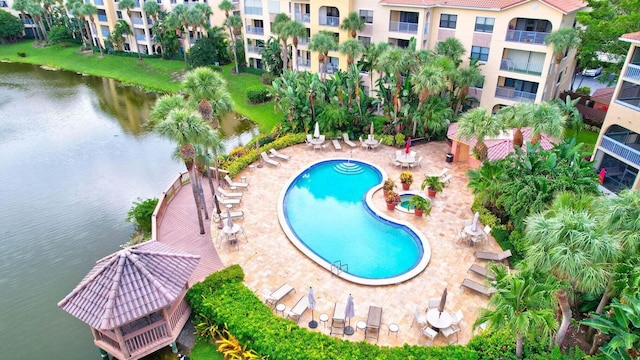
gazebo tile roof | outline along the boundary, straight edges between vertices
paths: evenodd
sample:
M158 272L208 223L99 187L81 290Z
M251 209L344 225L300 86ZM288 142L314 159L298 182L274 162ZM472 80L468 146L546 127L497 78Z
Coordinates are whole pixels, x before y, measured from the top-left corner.
M152 241L121 250L97 261L96 265L72 292L58 303L59 307L93 327L99 329L113 329L171 304L183 290L186 283L196 267L199 260L199 256L189 254L156 241Z

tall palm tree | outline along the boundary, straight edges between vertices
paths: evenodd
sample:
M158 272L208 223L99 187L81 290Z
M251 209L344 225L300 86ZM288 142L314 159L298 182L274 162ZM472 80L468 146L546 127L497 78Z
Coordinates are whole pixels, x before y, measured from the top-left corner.
M579 34L577 30L573 28L562 28L558 30L553 32L546 36L545 41L546 42L552 45L555 57L555 63L558 64L561 62L564 57L565 52L569 51L578 47L580 43L580 39Z
M482 81L483 77L477 61L474 58L468 68L457 69L452 78L453 86L453 94L452 98L456 102L453 104L454 116L457 117L463 102L466 98L470 87L475 85Z
M34 21L37 28L41 34L43 41L48 41L48 37L46 28L44 24L43 17L45 14L45 10L40 1L28 1L26 8L27 11L31 16Z
M239 73L238 61L237 54L237 50L235 44L236 43L235 38L235 33L233 29L229 20L230 16L230 12L235 11L235 5L231 1L227 0L223 0L218 6L220 10L224 11L226 20L225 23L228 29L230 38L232 45L232 49L234 57L235 67L236 73Z
M83 2L79 0L67 0L66 7L70 14L76 18L77 18L78 22L82 24L79 29L83 47L84 50L88 48L87 42L88 36L85 37L85 34L83 28L86 29L84 16L81 14L81 10ZM26 16L22 10L15 7L26 3L26 0L15 0L13 6L15 10L21 11L23 18Z
M143 5L143 9L146 14L154 19L154 23L158 21L158 18L161 10L160 6L157 1L158 0L146 0Z
M380 66L385 69L386 73L390 76L395 77L395 89L392 98L392 104L394 111L394 122L402 106L401 99L401 93L404 83L403 76L408 70L409 66L407 52L400 48L395 47L393 48L389 48L380 56Z
M438 93L445 88L444 74L440 68L428 64L421 67L417 73L412 77L412 90L417 95L419 100L417 110L420 111L423 105L432 93ZM414 116L414 121L412 135L414 137L416 136L417 124L417 118Z
M590 194L583 196L568 192L558 194L549 209L529 216L526 221L525 242L528 246L526 253L527 265L545 273L549 273L566 284L555 294L563 317L555 339L556 346L562 344L572 318L572 313L567 296L574 291L590 294L598 294L604 292L608 278L608 261L618 258L620 251L618 243L599 226L593 213L593 198Z
M326 78L326 65L328 61L328 55L329 51L336 50L337 46L337 43L332 33L323 30L312 36L308 45L309 50L318 52L318 58L320 65L320 69L321 79L323 82Z
M178 31L183 40L183 52L185 67L187 64L187 53L189 49L190 45L189 26L191 17L189 13L189 7L183 4L179 4L175 6L167 19L171 27L175 27L177 33Z
M530 104L526 103L517 103L511 106L503 108L497 114L498 118L504 123L507 128L512 128L516 129L513 134L513 138L512 140L514 148L521 147L524 142L522 128L527 127L531 123L530 119L527 115L528 111L527 109Z
M124 35L131 35L132 33L128 23L123 20L118 20L114 26L114 30L109 37L109 39L117 50L122 50L124 41L125 41Z
M136 5L135 0L120 0L118 3L118 10L125 10L130 23L133 34L133 38L135 46L135 50L138 55L138 60L142 60L140 52L138 45L137 38L135 33L135 29L131 15L131 11Z
M546 102L536 104L531 104L527 108L527 113L526 115L529 119L530 125L532 129L531 143L535 144L539 142L543 133L548 136L561 141L563 135L566 121L566 117L554 103Z
M300 37L307 37L307 30L306 26L302 23L296 20L292 20L285 23L282 28L282 32L283 36L291 37L293 46L292 59L293 64L296 64L292 68L298 69L297 53L298 47L298 42Z
M272 33L276 34L279 40L282 44L281 52L282 51L283 70L289 69L288 64L288 48L287 41L289 36L286 31L285 24L291 21L291 18L285 13L278 13L275 17L272 24Z
M190 106L197 108L202 101L209 103L208 107L212 108L210 117L214 129L218 127L217 120L222 115L233 110L234 105L230 95L226 90L226 82L219 74L208 68L201 67L187 73L182 83L182 88L189 97Z
M389 48L389 44L386 42L380 42L369 45L367 48L364 55L368 64L370 73L369 75L370 83L369 89L373 89L373 85L374 71L384 71L380 67L380 58L385 51Z
M358 13L354 12L350 12L342 21L341 26L340 24L340 29L348 31L352 39L356 39L357 32L364 30L365 26L364 20L360 17Z
M347 66L349 67L354 61L357 57L361 55L365 52L365 48L359 40L353 39L349 39L339 44L339 51L343 54L347 55Z
M462 57L466 52L463 44L456 37L450 37L438 43L435 48L435 53L446 57L453 61L457 68L462 62Z
M203 3L197 3L192 7L192 12L195 18L193 23L194 27L194 34L196 39L201 38L206 30L207 22L213 14L212 10L207 4Z
M486 159L488 154L488 149L484 141L487 137L493 137L499 135L505 128L503 123L495 116L488 113L486 109L482 108L475 108L463 114L458 122L458 130L457 135L459 139L463 139L469 141L474 138L476 139L476 144L474 148L477 155L478 159L482 161Z
M474 328L484 323L487 323L487 331L491 332L501 330L505 330L516 337L516 357L523 358L524 339L533 336L541 336L548 339L557 327L551 294L555 288L552 281L541 281L537 279L541 276L530 271L521 271L514 273L509 273L505 265L489 265L489 269L496 274L496 281L493 285L496 291L489 300L488 307L480 310L480 314L474 324Z
M81 12L87 17L89 22L93 25L93 28L97 30L97 28L94 20L94 16L98 13L98 8L93 5L89 3L84 3L81 8ZM99 49L101 57L102 56L104 56L103 51L102 45L100 44L99 39L100 38L96 37L96 44L95 44ZM90 33L89 31L89 36L91 37Z

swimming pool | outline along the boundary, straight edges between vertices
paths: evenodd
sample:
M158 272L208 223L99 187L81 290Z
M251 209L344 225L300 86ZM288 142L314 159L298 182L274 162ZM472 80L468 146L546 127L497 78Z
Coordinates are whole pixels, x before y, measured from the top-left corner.
M390 218L386 214L377 212L370 206L372 194L381 187L385 172L373 164L346 159L333 159L312 164L294 176L281 194L278 205L280 223L292 243L300 250L320 265L346 279L360 284L379 285L399 283L419 274L427 266L430 256L430 249L424 236L412 225ZM348 265L339 272L331 264Z

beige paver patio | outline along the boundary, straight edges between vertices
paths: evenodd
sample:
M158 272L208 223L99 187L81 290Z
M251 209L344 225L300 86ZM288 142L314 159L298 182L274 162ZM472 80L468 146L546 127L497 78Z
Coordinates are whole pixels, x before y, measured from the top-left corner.
M309 285L314 288L316 303L315 320L323 313L331 316L335 301L345 302L350 292L355 301L355 317L350 320L354 328L357 321L366 319L369 305L383 307L381 334L378 345L425 344L425 337L418 342L420 332L418 324L411 329L413 307L417 304L424 311L429 299L439 299L444 289L448 288L447 311L462 310L464 317L458 343L463 344L471 339L471 327L479 309L487 304L487 297L459 288L465 277L482 282L480 276L466 271L475 261L472 247L456 244L455 234L465 220L474 217L470 209L473 198L466 185L468 165L460 163L446 163L445 158L450 146L444 142L432 142L411 147L423 158L421 168L411 169L414 175L413 191L419 188L425 173L437 173L445 166L453 176L450 183L434 198L431 216L419 218L396 210L388 213L397 218L409 221L425 234L432 252L432 258L426 270L416 277L401 284L375 287L359 285L340 279L315 263L295 248L284 234L277 219L276 204L279 195L292 176L312 162L323 159L346 157L371 162L381 166L400 188L399 178L400 168L392 165L389 160L396 148L382 146L373 152L356 148L352 151L341 141L343 152L336 152L330 149L314 151L302 143L279 151L293 158L289 161L281 161L282 165L276 168L269 166L245 170L234 179L245 176L251 187L245 193L240 206L245 212L245 220L237 222L245 228L249 241L241 241L239 251L215 244L224 265L240 264L246 273L245 284L263 298L284 283L292 285L297 291L284 298L283 303L290 309L302 295L306 295ZM379 211L387 212L381 189L374 197ZM497 251L499 247L492 239L484 244L484 250ZM311 318L311 312L307 311L300 320L300 326L306 327ZM388 326L391 322L399 325L399 334L388 334ZM357 331L354 335L343 338L354 341L363 341L363 332ZM434 346L445 345L444 336L437 336ZM330 319L326 329L321 323L316 330L328 334ZM217 232L216 223L212 222L211 234L215 240Z

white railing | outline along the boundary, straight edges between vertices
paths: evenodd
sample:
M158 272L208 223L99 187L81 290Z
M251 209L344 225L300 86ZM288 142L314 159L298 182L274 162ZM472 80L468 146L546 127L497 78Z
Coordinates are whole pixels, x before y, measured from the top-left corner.
M247 47L247 51L252 53L261 54L264 50L264 48L259 46L248 45Z
M514 88L508 87L502 87L498 86L496 90L495 96L498 97L516 101L531 102L535 101L536 95L535 93L531 93L522 91L515 90Z
M640 80L640 65L636 65L632 63L628 64L627 70L624 76L625 78L629 78L635 80Z
M294 16L295 20L305 23L310 23L310 14L308 13L295 13Z
M339 25L340 19L339 17L329 16L320 16L319 19L319 25L326 26L338 27Z
M249 34L260 35L264 35L264 28L262 27L256 27L249 25L247 25L246 28L246 33Z
M630 163L634 164L638 167L640 167L640 151L634 149L611 138L603 135L601 142L599 147L612 153L616 155Z
M389 24L389 31L405 33L410 33L417 34L418 30L418 23L398 22L394 21L390 21Z
M304 59L300 57L297 58L297 63L299 67L310 68L311 61L306 59Z
M257 7L245 6L245 14L248 15L262 15L263 13L263 8L261 7Z
M529 74L542 75L543 63L538 62L515 61L508 59L502 59L501 62L500 69L510 71L521 73Z

